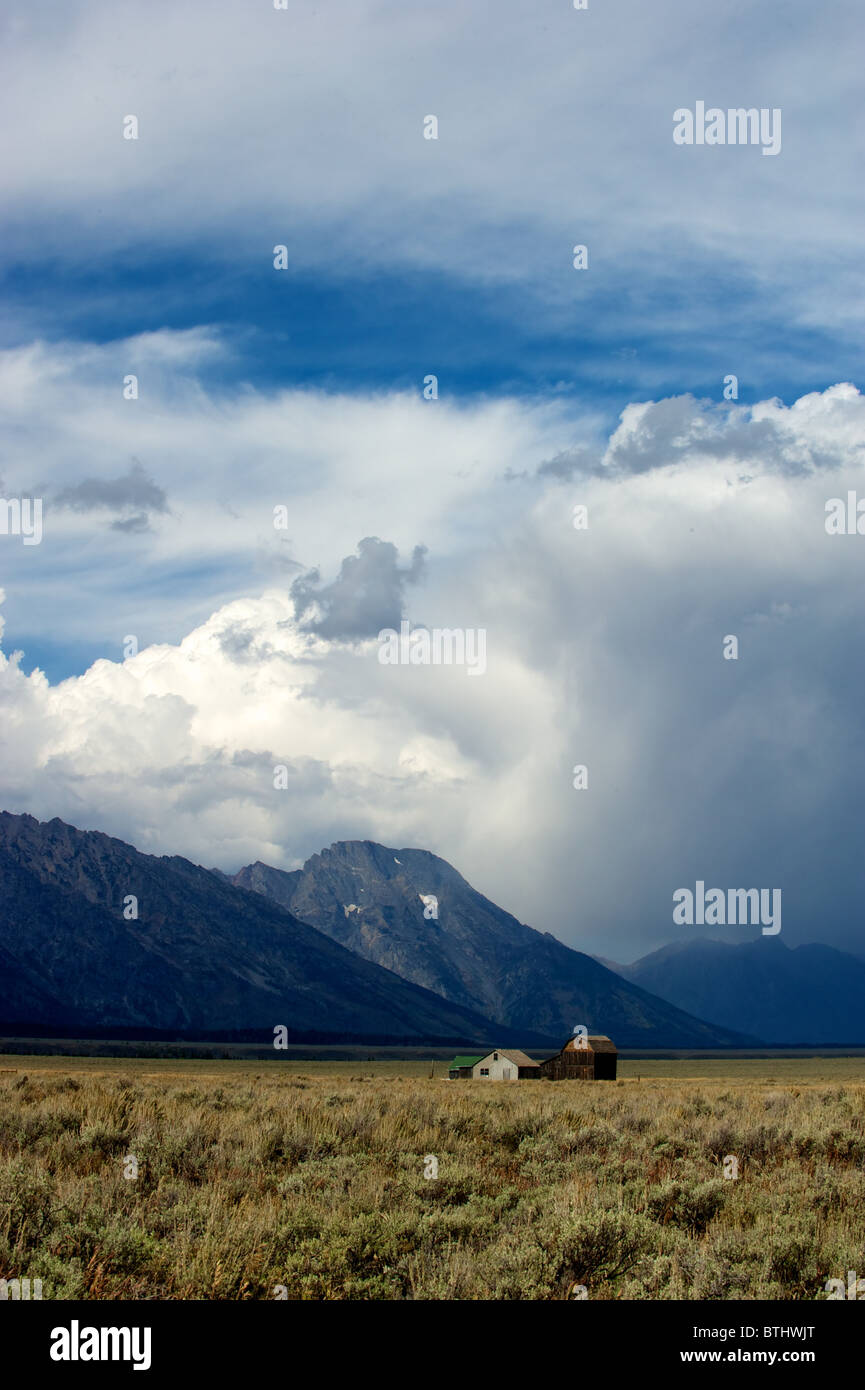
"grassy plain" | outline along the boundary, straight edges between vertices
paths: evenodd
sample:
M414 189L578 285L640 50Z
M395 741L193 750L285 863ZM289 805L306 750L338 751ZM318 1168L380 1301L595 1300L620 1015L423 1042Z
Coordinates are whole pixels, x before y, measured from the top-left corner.
M290 1299L567 1299L578 1284L594 1299L810 1299L825 1297L824 1283L862 1265L865 1245L865 1057L624 1059L618 1083L448 1082L445 1063L418 1059L338 1062L80 1058L0 1056L0 1278L42 1278L44 1298L273 1299L283 1289ZM723 1177L728 1154L738 1161L738 1178Z

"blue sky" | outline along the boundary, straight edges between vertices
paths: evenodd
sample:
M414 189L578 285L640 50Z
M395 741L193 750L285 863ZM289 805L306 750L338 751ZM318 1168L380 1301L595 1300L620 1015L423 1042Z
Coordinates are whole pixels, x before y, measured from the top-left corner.
M534 8L476 0L468 12L452 0L428 12L387 3L336 4L327 16L300 3L283 12L221 0L202 25L193 6L157 4L144 13L92 1L72 11L56 2L42 7L44 31L24 3L9 6L7 108L19 137L11 156L2 266L6 311L1 340L9 347L36 337L103 343L147 331L212 325L234 346L221 378L267 390L300 383L337 391L411 389L430 370L452 394L562 392L606 410L611 428L626 402L687 392L715 397L727 371L740 376L741 399L792 398L854 375L861 366L861 129L859 14L854 0L819 7L797 0L773 16L742 0L722 6L678 0L646 6L623 0L575 12L560 0ZM766 160L758 148L683 148L672 145L673 110L697 100L782 108L782 153ZM290 271L272 272L271 246L289 246ZM574 272L569 249L589 245L589 271ZM119 138L127 111L140 120L139 140ZM423 117L436 111L440 138L423 140Z
M4 310L0 326L1 496L43 496L46 534L37 548L0 536L5 806L113 831L144 847L234 868L254 857L291 867L332 839L365 837L435 849L522 918L620 960L671 940L667 885L746 873L785 887L785 933L852 944L860 874L854 833L863 731L858 707L861 564L854 539L826 537L824 500L864 485L861 14L858 1L761 7L744 0L593 0L579 13L563 1L443 0L433 7L355 0L278 12L267 2L42 5L11 2L3 18L6 69L0 113L15 136L7 152L0 260ZM490 667L479 692L431 670L425 686L385 685L373 652L376 631L406 614L414 621L488 628ZM696 104L781 109L782 150L674 145L674 110ZM568 768L586 757L598 770L588 802L575 804ZM342 604L361 614L363 641L330 640ZM275 799L268 767L295 758L294 792ZM747 661L720 663L721 637L740 631ZM570 524L573 505L590 498L593 526L581 541ZM290 593L318 593L318 619L299 621ZM543 889L528 889L521 862L539 865ZM803 864L801 841L821 845L819 866ZM125 402L120 385L135 372L140 398ZM274 245L288 246L289 270L273 269ZM572 268L574 245L588 246L588 269ZM738 399L723 401L724 376L738 377ZM288 532L273 528L275 505L288 507ZM423 401L426 375L438 377L439 399ZM140 121L137 141L121 135L128 113ZM438 116L439 139L423 139L427 114ZM141 655L121 660L130 633Z
M719 264L686 252L674 267L605 265L599 252L590 255L590 273L579 279L563 247L563 265L549 267L548 284L558 298L552 311L531 285L486 286L440 269L329 273L326 267L278 274L272 270L267 246L258 246L258 263L206 259L179 246L167 254L143 256L134 269L12 266L4 283L8 347L21 342L20 330L48 341L74 338L101 344L142 332L213 325L232 343L234 354L221 371L224 383L254 382L258 389L300 385L342 392L416 388L428 371L440 376L440 389L454 395L563 393L606 410L612 425L628 401L682 393L719 398L728 370L740 377L739 399L753 401L776 395L787 401L861 371L864 347L858 334L840 338L830 325L791 323L783 286L753 280L735 261Z

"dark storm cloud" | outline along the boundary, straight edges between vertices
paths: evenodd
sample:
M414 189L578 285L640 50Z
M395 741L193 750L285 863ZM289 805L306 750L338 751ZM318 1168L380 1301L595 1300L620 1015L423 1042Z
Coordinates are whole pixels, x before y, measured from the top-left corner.
M403 613L404 590L407 585L419 582L424 570L426 547L415 546L409 568L399 568L397 546L374 537L366 537L358 543L358 555L343 558L338 576L331 584L321 586L319 570L314 569L294 581L290 590L298 621L306 630L330 639L351 640L376 636L382 628L398 626Z
M131 514L112 524L114 529L135 532L148 529L150 513L166 514L169 510L166 492L149 477L140 462L135 460L127 474L113 479L89 478L62 490L54 499L54 506L82 512L104 509L120 513L128 512Z

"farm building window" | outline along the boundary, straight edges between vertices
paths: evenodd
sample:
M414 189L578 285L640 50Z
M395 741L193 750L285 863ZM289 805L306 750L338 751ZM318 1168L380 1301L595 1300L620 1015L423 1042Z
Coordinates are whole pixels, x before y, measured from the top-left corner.
M480 1076L489 1076L489 1068L480 1068Z
M493 1054L493 1060L497 1062L499 1059L498 1053L497 1052Z

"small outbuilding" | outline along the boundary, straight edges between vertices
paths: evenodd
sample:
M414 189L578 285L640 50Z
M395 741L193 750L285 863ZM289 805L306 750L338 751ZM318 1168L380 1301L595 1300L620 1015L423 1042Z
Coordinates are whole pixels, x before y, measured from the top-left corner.
M553 1080L615 1080L617 1069L617 1050L614 1043L605 1035L584 1035L570 1038L559 1053L539 1063L539 1076Z
M450 1064L448 1074L449 1079L470 1079L472 1075L472 1070L475 1064L481 1060L480 1056L456 1056Z

